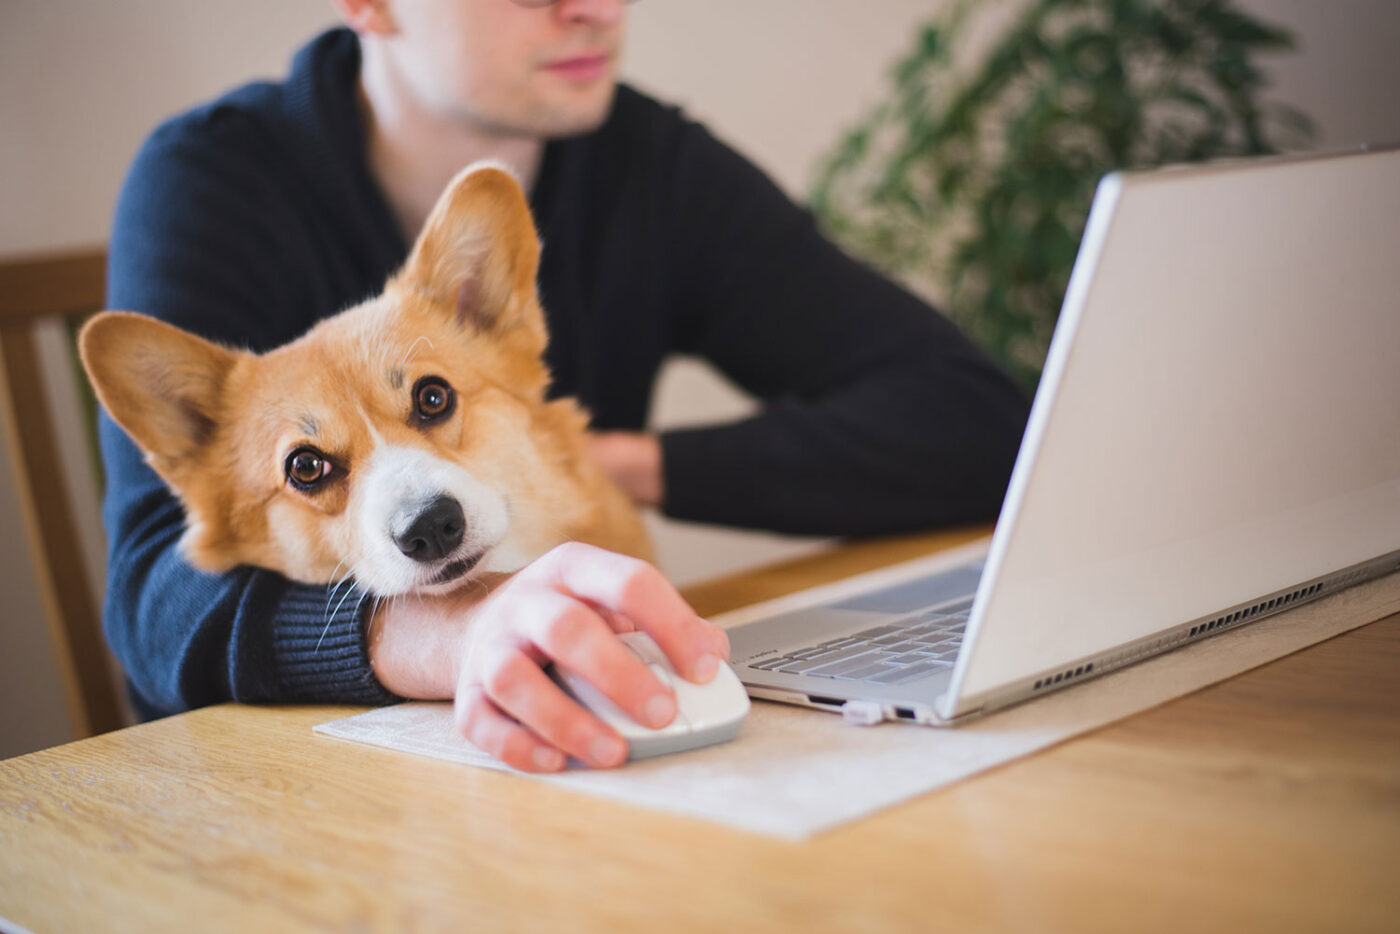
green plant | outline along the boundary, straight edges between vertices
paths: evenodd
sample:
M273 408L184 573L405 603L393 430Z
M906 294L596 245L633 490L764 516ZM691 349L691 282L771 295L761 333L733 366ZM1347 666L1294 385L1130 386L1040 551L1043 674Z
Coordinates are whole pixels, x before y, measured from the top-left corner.
M1107 171L1275 151L1307 142L1313 132L1307 117L1289 107L1260 103L1266 79L1254 59L1259 52L1292 48L1292 36L1243 13L1229 0L1022 0L1015 4L964 1L922 28L914 50L894 67L891 97L844 137L821 167L810 204L834 238L921 292L936 296L955 320L1029 388L1037 381L1096 185ZM1010 12L1011 22L971 63L965 61L974 40Z

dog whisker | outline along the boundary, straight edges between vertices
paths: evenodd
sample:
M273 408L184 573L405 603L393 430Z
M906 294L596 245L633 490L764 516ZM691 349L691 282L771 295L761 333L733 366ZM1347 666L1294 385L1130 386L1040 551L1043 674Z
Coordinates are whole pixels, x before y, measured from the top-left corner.
M324 611L329 616L330 604L340 586L353 577L353 569L348 571L346 575L336 580L336 574L345 563L347 559L342 559L335 567L330 576L332 582L328 593L328 597Z
M324 611L328 627L330 625L333 615L331 611L331 601L334 600L340 586L348 581L349 585L341 601L352 592L354 587L354 581L346 578L334 585L329 594Z
M431 350L434 346L432 342L426 335L420 335L410 346L400 364L400 368L406 368L419 343L426 342Z
M372 596L368 591L365 591L355 606L354 614L358 616L366 601L368 599Z
M332 624L333 618L328 615L326 623L315 647L312 654L318 652Z
M347 588L346 593L341 597L340 601L336 606L334 612L328 615L326 625L321 635L313 652L318 652L336 616L345 602L354 591L353 582L351 587ZM365 596L369 596L367 590L362 596L360 601L356 606L362 605Z

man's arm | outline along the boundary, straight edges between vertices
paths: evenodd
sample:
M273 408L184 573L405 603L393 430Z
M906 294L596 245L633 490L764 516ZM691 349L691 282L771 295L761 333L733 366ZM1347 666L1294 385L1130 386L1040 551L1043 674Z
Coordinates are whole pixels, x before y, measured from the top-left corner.
M295 583L269 572L245 567L221 576L202 573L187 564L177 545L184 526L183 510L125 433L104 415L99 430L107 481L104 515L109 538L108 590L103 620L110 644L125 669L144 715L165 714L220 701L325 701L381 703L394 699L374 677L365 653L362 628L364 594L347 585L338 590ZM268 346L301 329L308 309L297 307L300 296L281 258L281 240L296 230L279 207L276 189L259 176L256 161L245 154L254 130L235 115L206 117L196 133L173 125L157 132L142 150L128 175L116 214L109 253L109 307L151 314L210 337L244 345Z
M676 147L674 220L676 265L672 283L678 349L703 356L766 404L758 416L728 425L667 432L661 436L666 512L677 517L808 534L879 534L992 517L999 508L1029 409L1024 395L948 321L919 299L848 256L821 235L808 212L797 207L760 171L694 124L687 124Z

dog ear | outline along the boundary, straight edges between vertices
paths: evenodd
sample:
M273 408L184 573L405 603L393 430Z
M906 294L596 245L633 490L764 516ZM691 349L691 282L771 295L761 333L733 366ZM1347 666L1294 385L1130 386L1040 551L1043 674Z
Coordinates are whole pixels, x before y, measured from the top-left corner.
M101 404L146 454L153 468L168 482L205 449L216 429L224 383L239 354L148 316L124 312L101 312L86 324L78 337L81 360Z
M545 329L535 287L541 248L525 194L513 175L492 163L475 163L458 174L439 198L396 282L430 298L438 307L451 310L460 325L498 336L524 337L542 353L545 341Z

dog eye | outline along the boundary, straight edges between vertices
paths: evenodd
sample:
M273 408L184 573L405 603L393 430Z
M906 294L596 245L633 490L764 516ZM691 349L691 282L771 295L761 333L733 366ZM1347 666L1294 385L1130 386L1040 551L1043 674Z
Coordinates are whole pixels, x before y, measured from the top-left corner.
M285 474L297 489L307 490L318 484L332 472L332 462L318 450L309 446L303 446L294 450L288 457L285 463Z
M450 414L455 404L455 395L451 387L439 377L427 376L419 380L414 387L414 397L415 415L420 421L429 422L438 420Z

